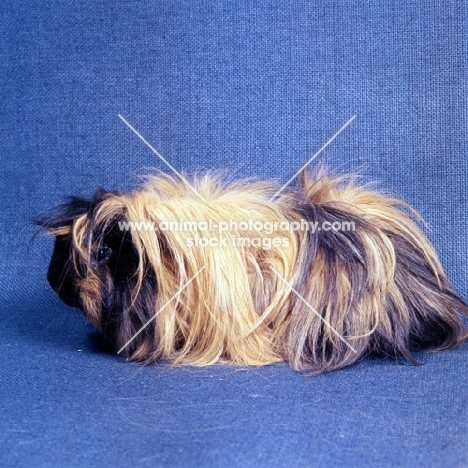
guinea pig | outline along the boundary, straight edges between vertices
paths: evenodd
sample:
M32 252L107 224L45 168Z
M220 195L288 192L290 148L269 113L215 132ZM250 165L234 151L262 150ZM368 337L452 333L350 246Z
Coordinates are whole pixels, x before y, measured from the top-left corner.
M320 168L316 173L304 172L296 186L279 194L277 183L243 181L227 184L218 176L208 174L181 180L163 174L148 177L133 193L112 192L99 188L89 200L73 197L37 223L56 238L48 273L48 282L66 304L78 308L115 348L133 360L149 363L158 360L200 366L218 363L261 366L285 360L292 368L314 374L342 368L372 353L415 361L413 351L452 349L468 338L460 314L468 313L468 306L450 284L431 245L414 221L416 214L407 204L359 185L354 177L333 177Z

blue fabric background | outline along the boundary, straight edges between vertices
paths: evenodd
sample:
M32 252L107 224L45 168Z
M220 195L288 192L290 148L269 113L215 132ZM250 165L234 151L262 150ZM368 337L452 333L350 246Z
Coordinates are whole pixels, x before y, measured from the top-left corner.
M360 171L366 181L378 180L382 189L413 204L429 222L429 234L454 285L468 298L467 251L467 59L467 4L461 0L396 2L390 0L268 1L4 1L0 5L1 80L0 133L1 174L0 287L1 312L0 343L0 465L7 467L77 466L220 467L303 467L347 466L468 467L468 347L427 357L425 366L398 365L391 360L369 359L343 371L312 378L291 372L285 364L258 369L141 367L100 349L99 339L79 312L62 305L44 280L53 240L40 236L32 245L30 219L62 201L65 195L90 195L99 184L114 189L128 190L149 167L166 168L118 117L119 112L179 170L222 169L233 178L249 176L286 180L354 114L358 117L317 159L341 173Z

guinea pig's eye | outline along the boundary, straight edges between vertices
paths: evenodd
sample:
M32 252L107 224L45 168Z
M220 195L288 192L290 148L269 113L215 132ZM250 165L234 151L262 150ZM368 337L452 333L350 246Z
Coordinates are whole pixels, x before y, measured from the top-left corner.
M111 257L112 253L112 249L108 247L103 247L98 250L96 254L95 259L99 264L103 264L104 263Z

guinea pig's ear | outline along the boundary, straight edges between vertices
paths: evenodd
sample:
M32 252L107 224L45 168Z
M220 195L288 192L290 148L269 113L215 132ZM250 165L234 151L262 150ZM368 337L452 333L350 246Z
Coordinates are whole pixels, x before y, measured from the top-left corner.
M87 213L91 214L96 206L103 200L114 195L120 195L120 192L106 190L100 186L94 192L92 199L88 199L72 196L67 198L65 202L44 215L33 219L32 222L35 225L45 229L53 234L60 235L68 232L75 219Z
M96 204L111 196L117 195L121 195L121 192L117 191L112 191L104 189L101 185L95 191L92 198L92 203Z
M42 228L53 234L59 235L68 232L75 219L86 213L91 209L93 202L87 199L76 197L69 197L66 202L58 206L43 216L32 219L33 224Z
M98 186L93 195L93 201L101 201L105 196L108 192L102 186Z

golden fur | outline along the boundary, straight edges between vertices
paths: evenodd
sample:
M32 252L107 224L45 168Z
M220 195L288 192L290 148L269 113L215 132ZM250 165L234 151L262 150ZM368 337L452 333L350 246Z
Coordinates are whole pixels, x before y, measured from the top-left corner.
M128 358L140 361L169 360L175 364L206 365L220 363L258 366L286 360L293 369L317 373L342 368L371 353L404 357L413 362L412 351L423 349L441 350L457 346L467 337L459 312L468 313L468 306L450 285L431 245L410 217L412 210L404 203L359 186L353 177L329 177L322 169L315 174L305 173L297 186L271 201L279 187L275 183L241 181L226 186L218 176L208 175L191 178L190 185L167 175L149 176L137 190L129 194L98 191L92 201L73 199L52 216L38 222L58 238L49 270L49 283L67 303L80 307L88 319L118 348L122 347L150 320L149 325L124 348ZM277 230L273 233L256 230L240 231L201 230L199 224L232 220L238 222L299 223L304 220L317 223L352 222L356 229L352 231ZM153 223L157 226L183 220L197 221L188 229L136 229L124 232L117 230L118 222ZM227 239L224 247L194 246L190 239L221 236ZM279 236L283 244L270 248L264 238ZM243 246L234 245L240 234L249 241Z

